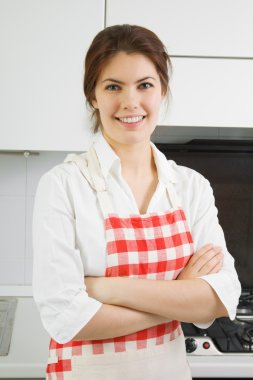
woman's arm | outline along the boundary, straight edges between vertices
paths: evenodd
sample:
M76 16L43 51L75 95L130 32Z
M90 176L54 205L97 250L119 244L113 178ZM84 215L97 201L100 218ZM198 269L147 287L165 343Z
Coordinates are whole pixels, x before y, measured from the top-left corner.
M168 319L157 315L152 314L118 306L104 304L93 317L80 331L73 339L76 340L90 340L107 339L126 335L157 325L168 322Z
M157 314L170 320L175 319L188 322L205 322L218 317L227 315L227 311L209 284L203 280L196 278L201 275L211 273L216 273L220 268L222 264L222 254L220 249L209 244L198 250L181 273L178 280L164 281L125 278L121 277L113 278L86 278L85 281L88 293L92 297L105 304L118 305L137 310L153 314Z
M123 307L112 305L108 305L109 301L109 290L108 286L114 279L117 283L118 278L110 278L108 282L106 278L86 278L85 281L90 296L96 296L104 304L94 316L74 338L75 340L92 339L105 339L125 335L166 322L170 319L158 315L136 310L136 305L132 308L129 306ZM218 272L222 264L222 254L219 247L214 247L210 244L201 248L189 261L187 265L180 274L178 279L192 279L203 274ZM122 279L126 281L123 285L128 287L129 282L127 277ZM126 289L122 288L122 292L126 293ZM102 284L100 281L106 281ZM148 301L150 304L150 297Z
M210 285L205 281L201 279L163 281L125 278L121 277L115 278L101 278L96 279L92 286L93 290L89 293L101 302L113 305L119 305L137 310L155 314L162 316L170 320L175 319L187 322L196 322L203 323L222 316L227 316L227 311Z

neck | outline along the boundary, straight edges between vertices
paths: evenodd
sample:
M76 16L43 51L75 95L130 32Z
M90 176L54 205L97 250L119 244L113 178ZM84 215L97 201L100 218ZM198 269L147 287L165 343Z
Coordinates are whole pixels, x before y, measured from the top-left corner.
M133 144L114 144L113 140L108 141L108 138L106 138L107 141L118 156L121 162L122 174L124 177L124 174L129 175L134 175L139 177L147 174L156 172L156 168L154 160L153 155L152 149L149 141Z
M133 144L119 144L107 138L105 138L120 159L121 163L121 174L124 179L130 188L135 199L138 209L141 214L145 214L148 208L148 206L158 184L158 175L151 146L149 140Z

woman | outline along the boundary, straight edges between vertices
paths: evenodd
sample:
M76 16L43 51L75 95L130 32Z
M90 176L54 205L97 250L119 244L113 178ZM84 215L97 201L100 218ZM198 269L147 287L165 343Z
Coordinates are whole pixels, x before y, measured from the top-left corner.
M227 251L222 230L219 225L211 188L207 180L194 171L167 160L149 140L155 128L160 106L168 91L170 61L163 44L153 32L139 26L119 25L106 28L95 37L87 53L85 67L84 90L88 104L92 107L95 127L98 137L88 152L80 155L69 155L63 164L56 166L41 178L36 194L33 225L34 247L34 296L40 311L43 323L52 338L47 369L47 379L130 379L187 380L191 378L185 352L184 340L179 321L191 322L207 328L215 318L228 315L233 320L240 291L240 287L231 256Z

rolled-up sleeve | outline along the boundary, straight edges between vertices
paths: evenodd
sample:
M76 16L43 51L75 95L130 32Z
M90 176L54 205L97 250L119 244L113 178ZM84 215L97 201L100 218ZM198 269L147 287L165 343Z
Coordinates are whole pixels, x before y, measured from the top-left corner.
M51 337L59 343L65 343L71 340L94 315L99 309L102 304L93 298L90 298L85 290L84 279L84 271L79 249L76 244L75 221L74 211L71 202L71 196L68 192L68 177L67 173L61 173L61 170L55 168L43 175L39 182L35 198L33 217L33 252L34 256L33 273L33 292L34 298L40 312L43 325Z
M232 320L235 318L239 297L241 293L241 286L234 265L234 259L228 251L226 245L224 234L218 220L218 212L216 207L212 189L208 181L204 177L200 176L196 191L198 199L197 206L193 212L195 215L195 221L192 227L192 232L195 251L207 243L211 243L222 248L224 256L222 269L218 273L206 275L199 277L207 282L214 290L227 310L229 318ZM196 323L196 325L202 328L206 328L211 325L213 321L208 322L210 323L202 324Z

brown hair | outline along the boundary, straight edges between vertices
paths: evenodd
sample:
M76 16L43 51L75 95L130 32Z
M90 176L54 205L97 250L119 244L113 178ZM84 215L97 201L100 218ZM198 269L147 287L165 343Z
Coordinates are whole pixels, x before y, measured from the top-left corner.
M125 25L116 25L105 28L96 35L91 44L86 55L85 64L85 69L84 82L83 86L87 104L92 110L92 117L94 120L93 128L96 133L101 125L99 111L92 106L92 102L95 98L95 89L98 78L105 64L116 54L122 51L128 53L140 53L146 56L152 61L156 68L158 74L160 78L163 94L166 95L168 91L169 75L168 71L171 67L171 63L165 47L155 33L141 26L124 24Z

